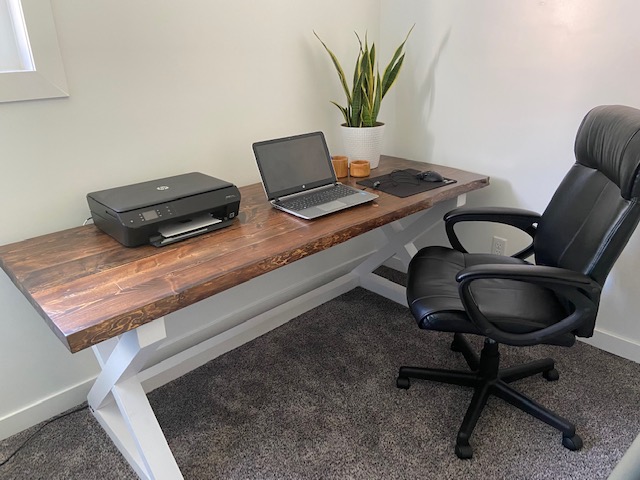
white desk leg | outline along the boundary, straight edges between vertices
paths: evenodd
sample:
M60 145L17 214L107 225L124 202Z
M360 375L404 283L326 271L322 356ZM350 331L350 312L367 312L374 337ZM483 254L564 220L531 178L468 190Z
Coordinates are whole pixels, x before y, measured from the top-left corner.
M397 255L407 268L411 258L417 253L417 249L413 243L414 240L436 226L441 226L443 215L454 207L464 205L467 196L463 194L456 198L454 205L452 201L436 205L430 209L414 216L408 224L404 226L398 221L381 228L388 242L351 271L351 275L356 275L359 279L360 286L407 307L406 294L406 288L377 275L372 272L390 258Z
M394 254L393 256L402 262L405 270L407 269L410 261L417 252L418 250L412 241L404 245L402 249ZM402 230L401 222L394 222L381 228L381 229L388 242L392 242L396 234Z
M88 396L88 402L94 415L123 455L141 478L154 479L179 479L183 478L138 378L138 374L144 367L151 354L156 351L166 337L164 317L121 335L116 342L111 340L94 347L94 352L103 368Z

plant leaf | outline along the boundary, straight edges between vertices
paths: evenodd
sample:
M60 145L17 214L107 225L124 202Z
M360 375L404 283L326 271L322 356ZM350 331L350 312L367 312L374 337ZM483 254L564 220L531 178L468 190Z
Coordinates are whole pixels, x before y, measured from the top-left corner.
M362 105L362 126L367 127L372 126L372 106L368 98L365 98Z
M379 73L378 71L377 77L377 81L378 87L376 91L374 103L371 116L372 118L372 125L370 126L375 126L380 108L382 99L382 89L380 86L381 82Z
M375 44L372 44L369 54L368 66L369 66L368 74L367 97L372 100L378 87L378 82L376 82L376 77L374 73L375 63Z
M415 25L415 23L407 34L403 42L397 47L391 60L387 66L381 79L377 62L375 44L374 42L369 49L367 34L365 31L364 44L357 32L354 32L359 44L359 50L354 69L352 89L350 91L346 82L346 78L338 60L335 56L314 30L314 34L322 44L330 56L335 67L347 99L347 105L344 107L335 102L331 102L339 108L348 127L375 127L382 100L396 80L404 61L405 56L403 49Z
M354 88L351 106L350 118L349 122L349 126L360 126L361 121L362 105L363 100L362 89L363 76L362 72L354 84Z
M382 97L384 97L395 81L403 64L404 54L393 67L391 70L385 72L382 82Z
M344 72L337 58L333 53L322 40L314 30L314 34L318 39L324 47L328 53L336 69L341 83L344 91L347 98L347 103L350 104L351 102L351 97Z
M391 60L385 69L382 81L382 89L383 87L382 97L384 98L387 92L393 84L400 70L404 57L402 51L411 33L415 26L415 23L407 34L404 40L396 50Z
M344 107L333 101L330 102L335 105L341 112L345 120L345 122L349 127L349 117L348 112L346 107Z
M360 50L356 59L354 70L352 86L353 86L352 95L355 95L358 89L357 86L359 79L361 75L362 53L362 51Z
M361 85L364 89L364 96L366 97L368 94L370 86L370 73L369 54L365 45L365 49L363 52L361 59L361 68L360 66L361 76L362 80Z
M406 36L404 40L396 50L394 54L385 71L389 69L392 65L394 65L402 53L403 48L407 41L410 34L415 26L415 24L414 24L409 31Z

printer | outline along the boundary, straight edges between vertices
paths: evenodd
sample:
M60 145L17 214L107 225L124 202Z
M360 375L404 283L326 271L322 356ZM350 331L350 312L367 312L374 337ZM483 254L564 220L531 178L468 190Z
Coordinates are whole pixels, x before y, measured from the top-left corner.
M231 224L238 214L241 196L237 187L231 183L197 172L196 172L94 192L87 194L88 205L95 225L127 247L133 247L146 244L161 246L225 227Z

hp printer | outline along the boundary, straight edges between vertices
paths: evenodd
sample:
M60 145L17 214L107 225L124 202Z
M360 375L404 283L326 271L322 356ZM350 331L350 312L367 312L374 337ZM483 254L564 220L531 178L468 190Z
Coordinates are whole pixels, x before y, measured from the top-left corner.
M181 175L94 192L87 194L87 199L93 220L95 225L127 247L133 247L145 244L161 246L225 227L231 224L239 213L240 193L236 186L228 182L197 172L193 172Z

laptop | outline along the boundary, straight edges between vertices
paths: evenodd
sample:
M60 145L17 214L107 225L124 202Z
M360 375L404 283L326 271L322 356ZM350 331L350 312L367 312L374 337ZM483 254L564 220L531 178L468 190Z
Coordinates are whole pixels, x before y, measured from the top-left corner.
M331 213L374 200L377 195L339 183L336 178L323 132L313 132L305 134L254 143L253 149L267 198L273 207L304 219L314 219Z

